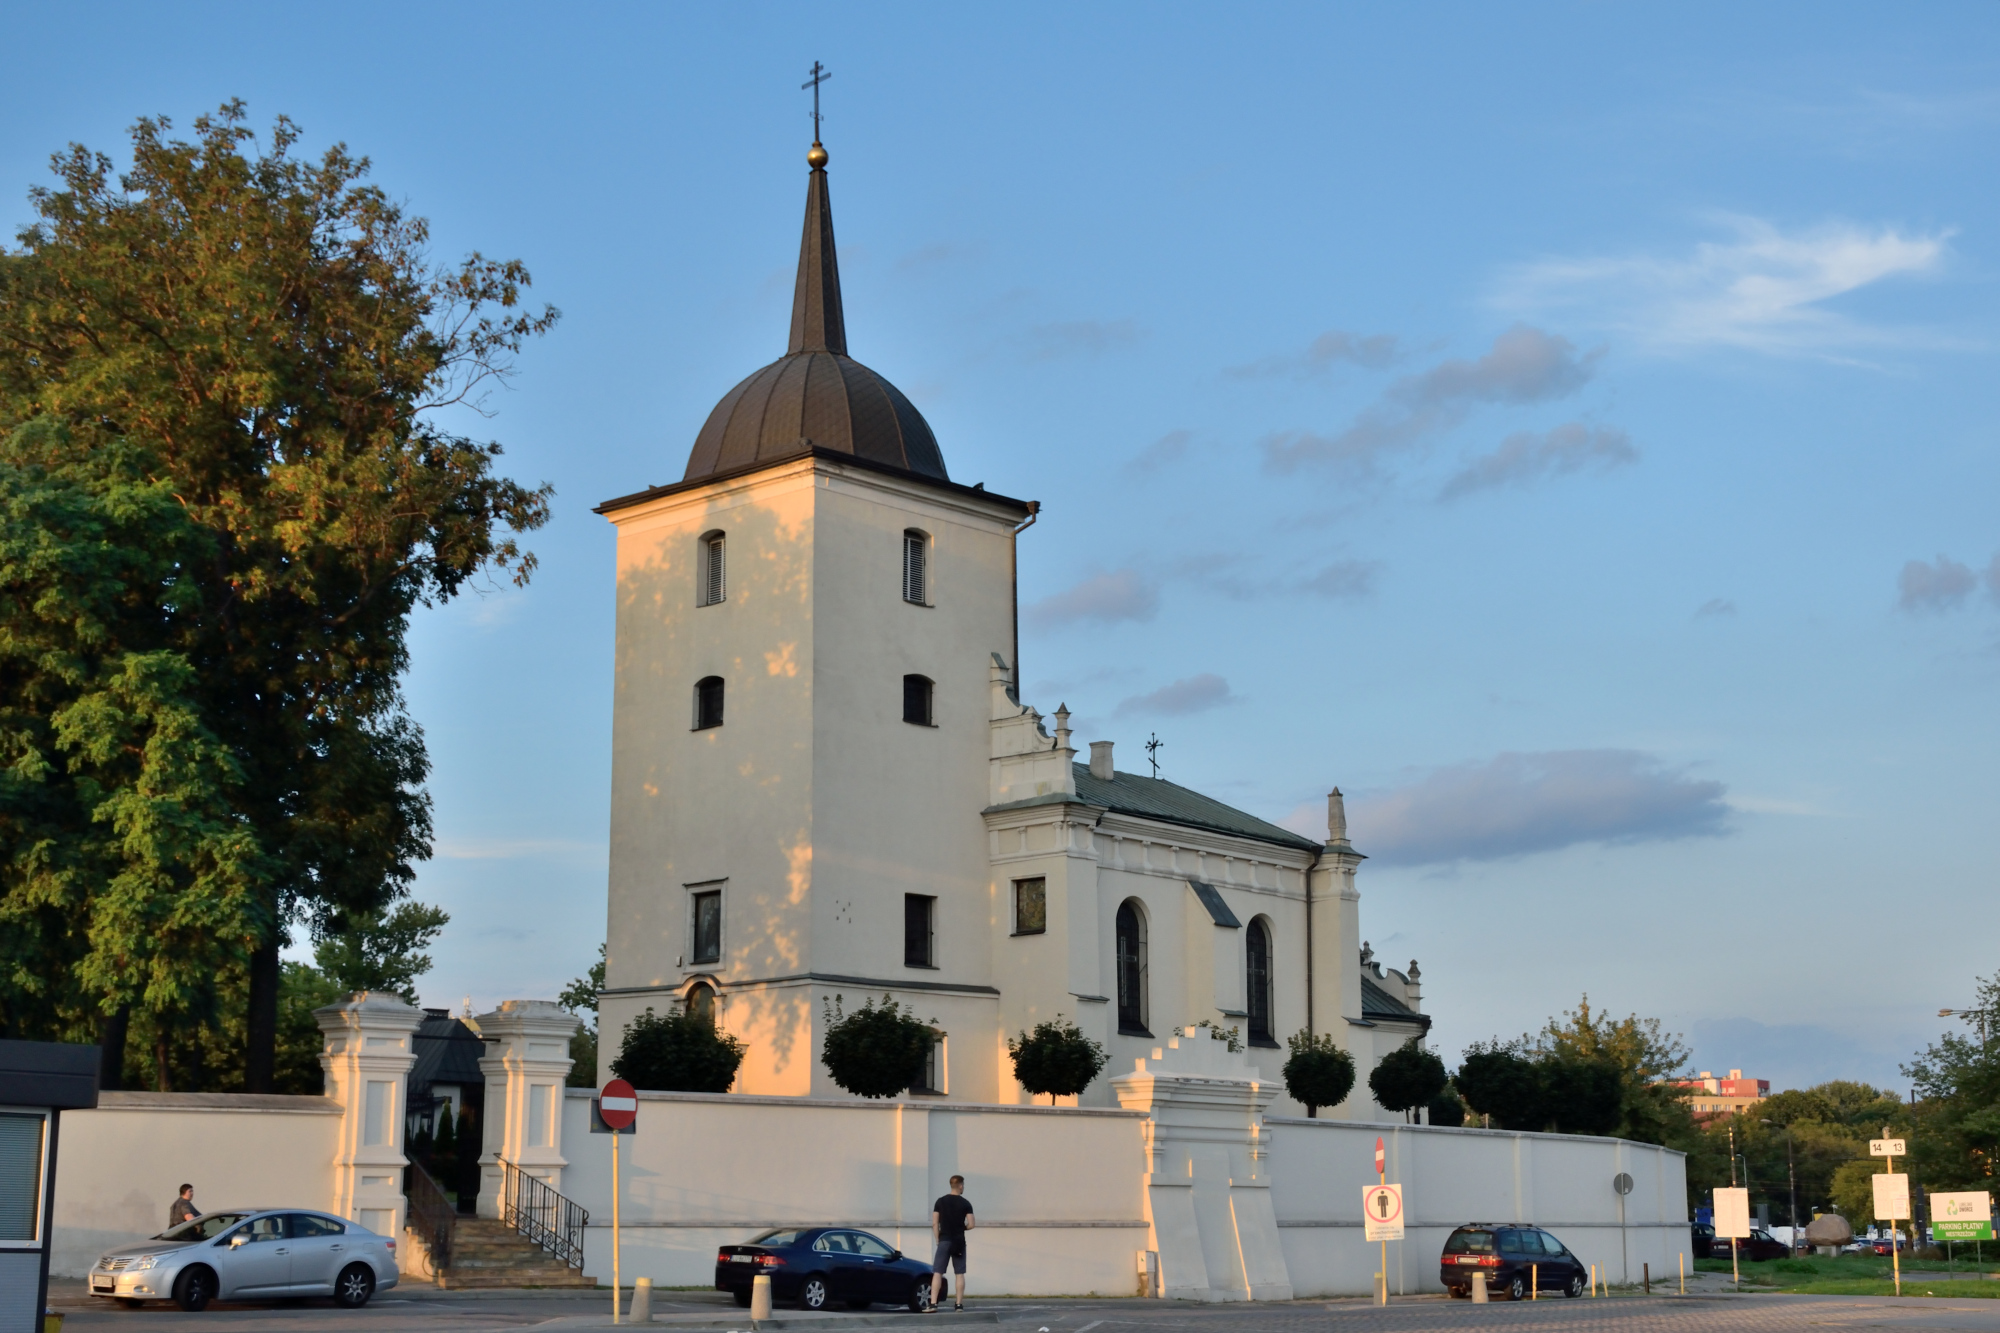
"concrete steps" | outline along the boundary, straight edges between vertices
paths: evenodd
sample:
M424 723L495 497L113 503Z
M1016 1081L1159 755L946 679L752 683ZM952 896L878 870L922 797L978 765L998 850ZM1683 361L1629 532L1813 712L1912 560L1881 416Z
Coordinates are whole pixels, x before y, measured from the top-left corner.
M571 1267L497 1219L462 1217L454 1223L450 1265L438 1274L438 1286L447 1289L526 1287L559 1288L595 1288L596 1280Z

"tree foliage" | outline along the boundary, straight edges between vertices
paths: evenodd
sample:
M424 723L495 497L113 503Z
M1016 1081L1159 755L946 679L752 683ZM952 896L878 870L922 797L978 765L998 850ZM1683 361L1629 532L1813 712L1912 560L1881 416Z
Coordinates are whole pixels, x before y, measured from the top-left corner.
M935 1020L924 1021L885 994L879 1007L871 999L851 1013L844 1012L839 995L826 1004L822 1061L839 1087L864 1098L896 1097L920 1082L931 1049L937 1038Z
M612 1073L641 1089L659 1091L727 1093L746 1052L742 1041L719 1030L707 1016L687 1012L678 1005L669 1014L658 1015L650 1008L624 1030L620 1054L611 1064Z
M585 1020L584 1025L570 1040L569 1049L572 1067L566 1083L571 1087L597 1087L599 1055L598 1050L598 1012L606 974L606 946L600 943L597 960L583 977L574 979L558 996L558 1003Z
M1314 1035L1303 1029L1288 1039L1289 1056L1281 1074L1289 1095L1305 1106L1309 1117L1315 1117L1319 1108L1337 1106L1348 1098L1356 1082L1356 1068L1351 1054L1339 1047L1331 1035Z
M395 994L414 1006L419 1000L415 979L432 968L432 958L422 951L439 935L450 918L443 909L406 900L386 914L380 911L347 912L320 941L314 954L317 967L343 992L374 991Z
M1946 1034L1904 1066L1919 1102L1911 1165L1929 1189L1990 1189L1996 1162L2000 1162L2000 1047L1993 1039L2000 1036L2000 974L1976 980L1974 1009L1960 1017L1968 1031Z
M253 1091L271 1087L276 1059L281 944L299 919L323 935L405 893L429 845L428 757L399 695L412 609L452 597L488 568L525 579L535 563L514 538L546 521L548 495L495 474L498 450L443 428L438 408L472 406L557 313L524 309L525 269L478 255L445 267L427 258L428 229L365 180L369 164L337 145L313 161L292 155L300 132L281 117L262 146L233 101L177 141L164 118L137 122L128 171L78 145L53 159L58 186L30 193L37 219L0 258L0 624L1 870L0 1019L11 1036L85 1035L95 1024L215 1022L216 990L202 980L246 965L245 1076Z
M1369 1085L1377 1103L1387 1110L1406 1114L1418 1107L1427 1105L1443 1091L1449 1081L1447 1072L1440 1057L1423 1047L1421 1036L1413 1036L1402 1045L1383 1056L1369 1076Z
M1075 1024L1058 1017L1043 1021L1007 1044L1018 1083L1032 1095L1050 1095L1052 1104L1057 1096L1076 1096L1085 1090L1101 1071L1109 1057L1103 1046L1087 1037Z

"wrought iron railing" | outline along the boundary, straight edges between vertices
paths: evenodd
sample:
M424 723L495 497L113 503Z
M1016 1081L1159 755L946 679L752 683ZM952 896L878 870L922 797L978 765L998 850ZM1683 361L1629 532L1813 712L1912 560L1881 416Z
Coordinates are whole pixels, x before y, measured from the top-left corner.
M435 1179L419 1164L410 1161L405 1170L404 1191L409 1202L409 1224L428 1244L433 1269L441 1271L449 1267L453 1234L457 1212L456 1206Z
M545 1182L504 1159L498 1159L503 1171L501 1214L505 1223L573 1268L581 1269L584 1264L584 1233L589 1217L587 1210L555 1191Z

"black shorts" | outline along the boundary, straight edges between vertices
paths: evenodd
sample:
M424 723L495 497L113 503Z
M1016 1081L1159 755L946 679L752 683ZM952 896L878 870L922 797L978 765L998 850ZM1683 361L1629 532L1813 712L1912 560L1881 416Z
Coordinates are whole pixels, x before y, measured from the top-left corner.
M934 1274L942 1274L946 1272L948 1261L961 1277L966 1271L966 1245L964 1236L951 1239L940 1239L936 1245L932 1269Z

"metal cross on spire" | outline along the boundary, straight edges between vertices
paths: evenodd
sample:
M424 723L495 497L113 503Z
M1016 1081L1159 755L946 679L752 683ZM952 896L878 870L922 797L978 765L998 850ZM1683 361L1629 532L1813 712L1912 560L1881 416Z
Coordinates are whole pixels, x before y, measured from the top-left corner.
M1148 754L1148 761L1152 768L1152 775L1156 780L1159 776L1159 764L1157 758L1157 750L1164 747L1165 743L1159 739L1155 733L1149 733L1150 738L1144 747Z
M819 90L822 83L831 77L830 71L825 70L821 62L816 60L811 71L812 78L801 85L802 89L809 88L813 91L814 103L812 115L814 123L814 142L816 146L820 141L820 131L821 117Z

